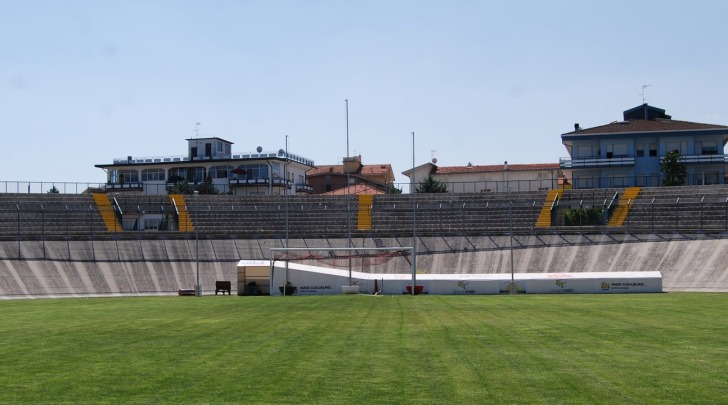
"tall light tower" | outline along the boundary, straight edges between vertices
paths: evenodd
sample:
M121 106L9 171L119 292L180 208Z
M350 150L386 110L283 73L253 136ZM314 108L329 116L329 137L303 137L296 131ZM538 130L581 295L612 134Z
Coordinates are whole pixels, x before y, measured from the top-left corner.
M506 160L504 163L504 171L506 183L506 191L508 194L508 202L509 206L508 211L509 215L510 243L510 256L511 278L511 283L510 294L514 294L516 293L515 289L514 270L513 238L513 229L512 212L512 208L513 204L511 194L511 189L509 183L509 168L508 163Z
M347 225L348 247L352 248L351 239L351 221L350 194L349 196L350 188L350 171L347 167L346 162L349 158L349 122L348 103L348 99L345 100L346 112L346 157L343 163L343 167L346 172L346 181L347 217ZM352 286L352 262L351 251L349 251L348 264L349 276L348 285Z
M288 248L289 244L289 193L288 186L289 188L288 179L288 166L289 162L288 157L288 134L285 137L285 151L278 151L285 153L284 173L284 188L285 210L285 248ZM290 261L286 260L285 265L285 276L286 286L288 285L289 279L288 280L289 272L289 262Z
M195 189L194 193L195 207L195 225L194 223L195 231L195 236L196 258L196 279L195 294L198 298L202 296L200 281L199 264L199 203L198 201L199 191Z
M416 257L417 235L417 230L416 215L417 207L416 200L415 177L415 133L412 131L412 173L410 191L412 193L413 215L413 229L412 262L412 288L411 293L415 296L416 284Z

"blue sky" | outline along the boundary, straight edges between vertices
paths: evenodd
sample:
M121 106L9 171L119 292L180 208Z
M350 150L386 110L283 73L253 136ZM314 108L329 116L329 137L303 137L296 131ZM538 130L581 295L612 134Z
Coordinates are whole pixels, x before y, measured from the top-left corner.
M622 111L642 104L642 84L649 104L665 109L674 119L728 125L726 1L314 1L66 1L0 0L0 119L4 143L0 180L104 182L105 174L93 164L110 163L115 157L185 155L187 138L194 137L197 122L200 136L217 136L234 142L233 152L249 152L260 146L267 150L282 149L289 134L289 151L314 160L319 165L339 163L346 154L345 98L349 100L349 153L362 155L363 163L392 163L398 183L408 181L401 173L412 166L412 131L415 135L415 159L418 166L436 156L439 165L557 162L567 154L559 138L577 122L584 128L622 119Z

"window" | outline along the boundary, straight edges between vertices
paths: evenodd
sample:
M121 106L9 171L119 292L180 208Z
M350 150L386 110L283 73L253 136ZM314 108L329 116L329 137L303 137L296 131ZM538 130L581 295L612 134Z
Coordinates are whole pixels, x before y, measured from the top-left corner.
M147 169L142 171L142 180L143 182L148 181L161 181L165 180L165 173L163 169Z
M139 176L138 171L134 170L116 170L112 172L111 179L111 183L135 183L139 182Z
M272 162L272 173L274 178L279 178L281 175L281 168L280 163L276 162Z
M640 143L636 145L636 157L644 157L644 144Z
M719 181L719 173L714 172L711 172L707 173L702 173L702 182L701 184L707 185L716 184L720 184Z
M696 142L696 151L702 155L709 155L718 154L718 150L717 145L715 141L704 141L702 142Z
M228 178L233 168L232 166L215 166L211 168L210 167L209 173L212 178Z
M608 178L609 183L609 187L623 187L627 186L625 177L621 176L613 175L609 175Z
M576 158L592 158L599 155L599 151L596 151L597 147L593 145L579 145L577 148L577 153L575 157Z
M248 165L241 165L236 168L245 172L239 175L239 178L252 179L268 179L268 164L252 164Z
M621 157L627 157L627 144L607 144L606 147L606 158Z
M204 167L178 167L170 169L170 182L174 179L180 180L178 179L186 180L189 182L199 182L204 181L206 175L206 171Z
M687 153L687 142L685 141L676 141L672 142L666 142L665 144L665 148L667 152L677 152L683 155Z
M159 219L145 219L144 222L144 230L159 230L161 220Z
M650 143L649 146L649 156L652 157L656 157L657 155L657 144L655 143Z

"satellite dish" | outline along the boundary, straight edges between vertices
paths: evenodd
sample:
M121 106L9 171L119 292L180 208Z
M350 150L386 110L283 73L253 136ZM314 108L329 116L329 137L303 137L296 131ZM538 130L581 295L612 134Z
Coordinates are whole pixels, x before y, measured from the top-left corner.
M258 153L261 153L262 151L262 147L260 146L258 146L256 150L257 150Z
M278 153L282 155L283 154L285 153L284 149L279 149Z
M436 158L432 158L432 163L435 164L437 163L437 159Z

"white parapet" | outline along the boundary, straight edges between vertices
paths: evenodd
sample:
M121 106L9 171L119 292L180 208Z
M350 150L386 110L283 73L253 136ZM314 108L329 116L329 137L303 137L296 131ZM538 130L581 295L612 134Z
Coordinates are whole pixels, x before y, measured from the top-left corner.
M508 294L513 287L519 294L585 294L618 293L653 293L662 292L662 274L658 271L630 272L580 272L558 273L517 273L513 275L514 286L511 281L511 274L416 274L416 283L424 294L454 295ZM283 287L288 283L288 291L294 295L340 294L343 286L349 286L349 271L344 270L276 261L271 269L271 295L282 295ZM352 271L351 275L352 285L358 285L360 294L405 294L412 285L412 274L372 274Z

